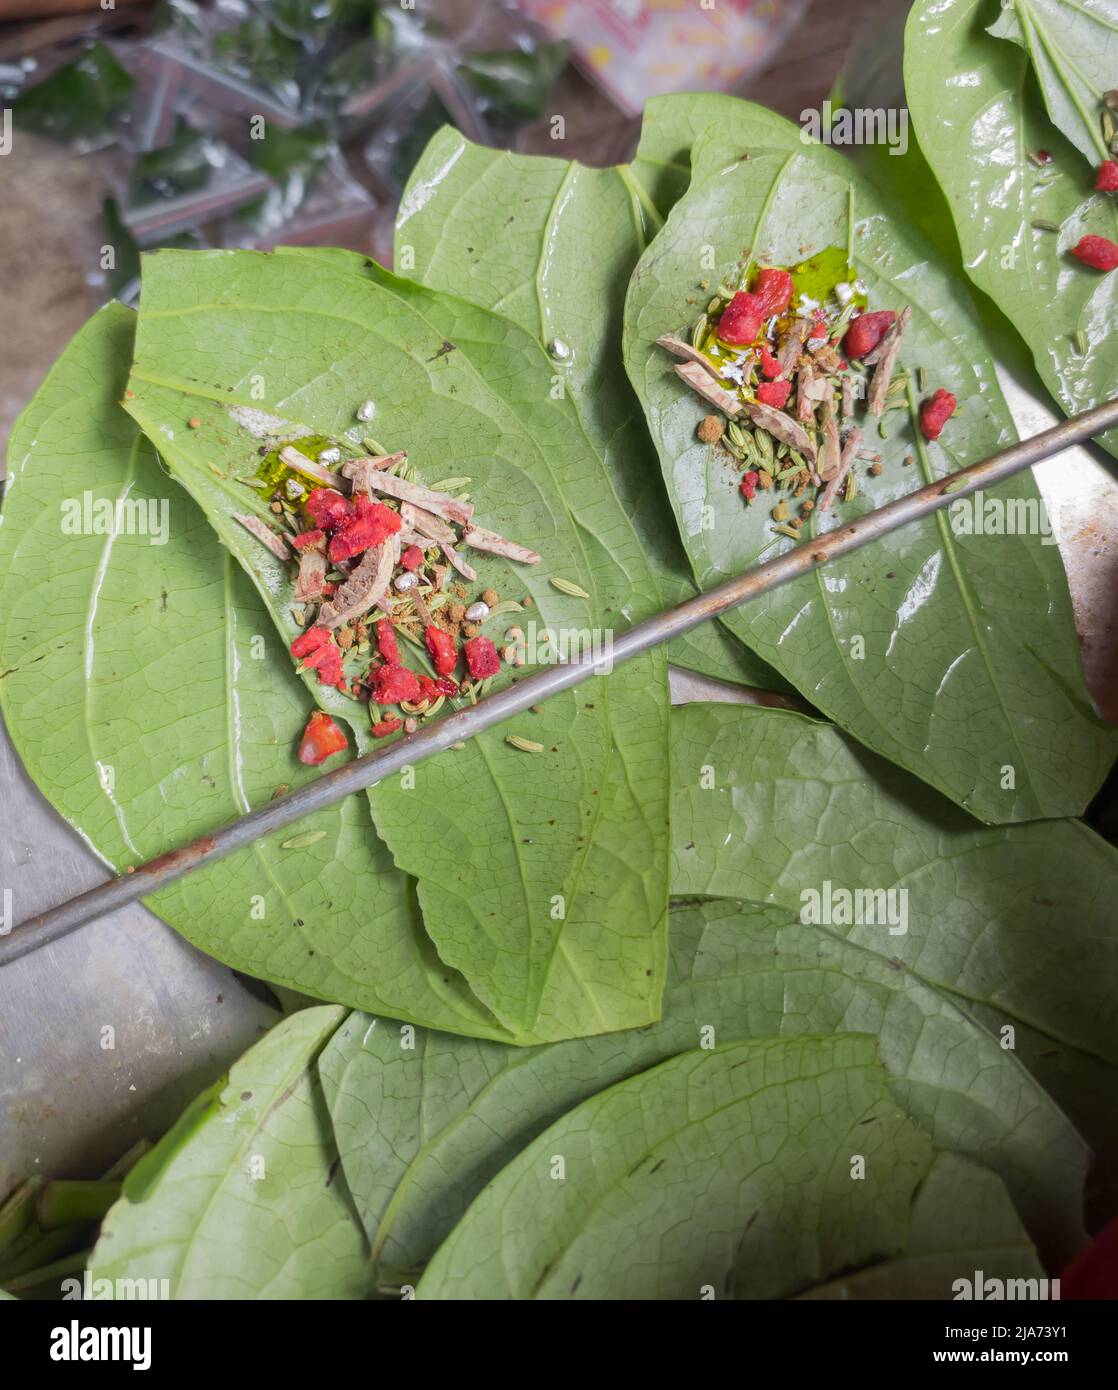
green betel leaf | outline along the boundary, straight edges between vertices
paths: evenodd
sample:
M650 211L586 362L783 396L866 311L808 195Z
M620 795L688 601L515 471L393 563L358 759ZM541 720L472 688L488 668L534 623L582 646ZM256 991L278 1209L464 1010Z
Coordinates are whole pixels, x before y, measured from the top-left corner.
M1118 69L1118 16L1109 0L1003 0L999 17L986 31L993 36L1013 41L1024 49L1036 75L1050 119L1093 166L1110 157L1109 145L1103 138L1099 121L1104 93L1114 86Z
M477 1198L432 1260L417 1288L417 1297L430 1299L769 1298L797 1294L847 1270L898 1257L923 1236L919 1192L935 1171L937 1156L926 1135L895 1105L871 1037L840 1033L826 1038L801 1037L739 1043L685 1053L601 1093L574 1109L523 1150ZM975 1257L969 1252L943 1273L971 1276Z
M314 1059L345 1014L339 1007L316 1007L286 1018L238 1061L225 1080L204 1093L126 1179L123 1195L106 1217L87 1272L96 1293L98 1280L148 1281L149 1296L182 1299L368 1298L372 1291L366 1243L336 1163L336 1155Z
M1089 268L1069 254L1084 234L1118 240L1118 204L1105 193L1092 192L1093 177L1049 120L1029 81L1029 56L1020 47L994 39L983 27L989 13L981 0L917 0L908 19L905 46L905 86L919 145L950 205L966 271L1014 325L1032 353L1041 379L1068 415L1109 400L1114 391L1114 335L1118 328L1118 277ZM1112 453L1118 455L1118 431L1111 430L1098 441ZM1074 60L1081 67L1086 55L1076 46ZM1043 152L1053 156L1049 164L1033 162Z
M788 712L695 705L673 713L673 892L767 902L797 916L831 949L855 949L916 980L954 1006L1035 1074L1074 1114L1106 1169L1113 1170L1118 1144L1112 1105L1098 1105L1099 1092L1114 1093L1114 1068L1118 1061L1118 941L1112 905L1118 886L1118 852L1076 820L984 829L824 725ZM1040 1237L1033 1212L1045 1206L1039 1192L1027 1200L1008 1180L1029 1227Z
M551 363L528 335L507 320L372 268L357 274L344 254L167 253L148 258L128 408L254 582L286 644L301 631L292 617L288 569L235 520L237 512L269 513L240 480L255 477L258 445L238 412L255 409L355 447L371 428L386 447L406 450L420 483L468 475L478 522L542 553L538 567L482 556L478 578L504 596L532 601L521 617L531 657L533 631L573 634L601 645L656 601L639 542L568 400L553 397ZM464 975L476 997L521 1042L642 1025L658 1017L666 950L667 852L667 694L662 652L655 651L553 699L515 729L503 725L370 790L373 818L398 867L415 876L426 930L442 960ZM352 724L360 749L371 744L365 707L313 681L307 683L323 708ZM531 759L506 740L510 731L544 745ZM362 424L354 415L367 399L375 403L375 424ZM500 615L489 630L499 641L508 619ZM557 590L555 576L591 598Z
M638 533L655 577L658 610L680 602L697 592L680 541L639 404L626 377L620 356L625 290L634 265L663 220L649 193L647 171L635 165L593 170L573 162L501 152L471 143L455 129L443 128L430 143L410 177L397 218L394 264L430 288L459 294L518 323L549 351L553 371L570 395ZM787 688L779 676L716 624L707 624L667 645L667 656L674 664L712 676L773 689Z
M995 823L1080 813L1100 783L1115 751L1115 732L1095 715L1085 688L1065 576L1031 475L1000 484L985 497L1026 521L997 529L976 524L970 502L902 529L730 613L723 621L821 710L871 748L937 787L982 820ZM696 427L709 408L682 385L657 337L680 331L694 316L688 301L705 259L712 279L733 274L746 246L759 264L791 265L830 247L845 250L867 288L870 307L914 311L898 364L910 372L886 438L869 437L883 469L878 477L859 468L858 497L821 518L817 509L803 526L806 547L825 555L826 532L1011 442L1013 428L964 294L922 239L884 205L875 189L834 151L803 143L799 129L744 102L702 98L707 114L723 113L694 148L694 182L643 257L633 277L626 308L626 362L649 419L682 536L703 589L798 543L775 532L764 492L747 508L739 494L734 460L696 438ZM926 372L929 390L947 388L961 406L937 445L927 443L916 425L918 367Z
M787 907L712 900L677 908L671 915L671 960L661 1022L646 1029L524 1050L421 1031L363 1014L352 1014L321 1054L320 1067L343 1167L368 1234L383 1288L413 1282L474 1197L542 1130L605 1087L680 1053L733 1041L857 1028L875 1035L893 1095L944 1149L975 1159L1002 1176L1034 1237L1055 1262L1064 1259L1082 1240L1081 1202L1088 1155L1083 1141L993 1028L976 1025L965 1003L878 955L800 921Z
M903 1250L893 1257L858 1271L847 1273L800 1296L807 1299L944 1299L950 1296L1043 1298L1044 1271L999 1178L991 1173L946 1153L936 1157L913 1201L910 1222ZM982 1279L981 1292L976 1291L976 1279Z
M295 743L311 705L261 600L190 497L160 469L155 453L120 406L131 358L136 315L112 304L94 317L72 341L13 430L0 538L0 706L16 747L38 787L111 867L120 872L216 828L314 775L295 758ZM248 974L307 993L469 1034L510 1038L455 972L439 960L422 927L413 887L374 833L367 798L355 795L299 823L305 834L326 832L305 850L280 850L283 831L185 878L149 899L149 906L202 950Z

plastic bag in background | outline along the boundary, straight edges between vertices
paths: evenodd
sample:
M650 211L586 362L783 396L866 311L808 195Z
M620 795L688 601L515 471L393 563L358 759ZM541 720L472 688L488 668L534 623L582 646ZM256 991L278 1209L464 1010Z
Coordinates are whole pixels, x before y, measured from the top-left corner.
M87 153L126 139L132 117L133 79L107 45L97 41L84 46L62 62L50 64L51 70L43 77L38 59L29 58L14 68L0 90L0 97L13 105L16 127L72 145L78 152Z
M406 56L411 29L403 30L391 17L398 7L373 0L218 0L205 8L191 0L165 0L154 47L188 72L190 81L213 105L232 112L251 111L287 128L311 120L333 117L353 95L383 77Z
M155 40L122 47L122 56L137 78L135 130L142 150L163 150L163 157L173 162L176 142L182 142L184 157L192 149L209 152L229 177L214 181L178 207L148 207L136 233L145 245L152 226L169 231L211 222L210 237L218 245L267 249L281 243L368 244L376 203L351 173L332 135L329 116L305 118L313 103L305 102L296 77L322 91L322 80L331 73L337 37L323 29L318 5L308 20L308 43L297 42L300 58L294 62L292 28L279 32L275 53L293 58L286 68L277 61L266 64L259 74L266 87L252 80L244 54L266 47L258 13L240 0L223 0L216 11L201 10L189 0L173 0L166 8L168 19ZM267 26L297 19L305 7L299 2L269 8ZM364 0L346 11L367 27L371 10ZM133 226L136 210L130 201L123 210L124 221ZM227 67L218 70L209 60L214 51ZM352 22L344 34L354 36Z
M519 126L541 113L569 51L503 0L424 0L412 10L393 0L250 0L164 0L152 36L89 49L54 85L75 90L73 121L48 86L40 101L61 138L113 144L109 227L94 229L115 254L117 269L102 267L95 280L108 292L133 294L138 250L183 243L269 248L282 243L340 244L389 256L395 199L428 139L442 123L451 122L477 141L509 143Z
M442 124L453 124L472 140L494 145L511 144L518 127L543 115L551 92L569 57L569 45L551 38L541 27L505 0L482 0L469 6L449 0L428 0L421 13L389 6L400 60L388 75L351 98L341 110L350 127L363 133L365 163L385 195L398 195L426 142Z
M368 191L355 179L325 123L312 123L290 130L273 130L265 140L250 143L249 154L256 168L270 179L270 189L225 219L218 235L222 246L269 250L280 244L293 245L369 246L377 204Z
M639 114L650 97L686 91L732 91L770 58L804 12L809 0L711 0L709 6L690 0L664 0L654 5L644 0L516 0L525 13L556 36L570 41L576 63L625 113Z

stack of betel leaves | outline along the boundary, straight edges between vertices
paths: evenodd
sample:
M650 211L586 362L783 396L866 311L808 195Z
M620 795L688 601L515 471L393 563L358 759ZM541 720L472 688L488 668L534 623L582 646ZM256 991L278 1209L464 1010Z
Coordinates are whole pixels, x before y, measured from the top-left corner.
M131 1172L90 1259L91 1278L168 1278L175 1297L951 1297L960 1278L1038 1279L1057 1272L1113 1207L1118 1170L1116 852L1079 820L1117 748L1087 695L1060 553L1033 530L963 530L942 512L841 559L157 893L149 906L207 953L311 999L254 1047ZM995 450L1016 437L974 305L943 255L845 158L766 110L731 98L695 95L651 102L635 162L612 170L495 152L444 129L414 170L397 220L396 274L342 251L162 252L147 258L139 314L110 305L71 344L15 429L0 539L0 699L13 740L42 791L118 871L188 840L351 756L465 706L540 664L599 647L637 620ZM667 664L801 700L803 710L731 704L669 706ZM1030 475L998 486L997 500L1036 513L1041 498ZM1064 256L1062 276L1100 275Z

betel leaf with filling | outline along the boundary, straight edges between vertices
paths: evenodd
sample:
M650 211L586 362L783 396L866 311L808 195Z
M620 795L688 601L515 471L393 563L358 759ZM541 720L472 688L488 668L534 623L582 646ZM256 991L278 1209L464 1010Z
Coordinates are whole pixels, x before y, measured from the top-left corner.
M295 757L298 737L312 704L257 592L189 495L162 470L154 450L121 406L132 354L136 315L111 304L92 318L70 343L13 429L0 527L0 709L25 767L42 792L108 865L119 872L171 850L307 782L314 774ZM511 1038L458 975L440 960L424 930L412 881L396 868L373 826L368 799L353 795L176 882L147 899L152 909L201 949L240 971L300 992L472 1035Z
M430 142L411 174L397 217L394 262L401 272L432 288L452 292L515 320L549 351L555 376L570 396L638 532L656 582L659 607L666 608L697 592L671 513L639 403L625 375L620 353L624 298L630 274L644 248L664 223L650 192L654 171L639 164L596 170L571 161L497 151L472 143L452 127L444 127ZM717 624L708 623L666 644L670 662L707 675L772 689L787 688L780 676Z
M269 511L249 486L259 466L256 442L238 422L237 410L259 409L318 435L354 442L373 427L386 448L406 450L421 483L461 472L471 478L476 521L540 552L538 567L479 555L480 581L531 606L520 616L550 630L610 634L652 606L651 578L638 540L569 402L552 395L550 365L540 347L510 321L371 267L357 274L346 256L244 253L159 254L148 259L127 407L249 574L286 642L298 635L287 568L236 520L238 514ZM519 723L490 731L370 790L374 821L398 866L416 877L425 928L441 960L458 971L498 1022L522 1041L637 1026L658 1017L666 948L667 695L662 652L653 651L550 701ZM371 744L366 708L306 675L321 706L350 724L361 747ZM367 400L375 407L375 427L355 418ZM528 754L508 741L511 733L540 746ZM508 618L493 618L498 641Z
M1083 265L1070 251L1086 235L1118 241L1118 205L1112 195L1094 190L1095 173L1051 120L1033 83L1028 52L1016 43L1001 41L985 29L991 13L982 0L918 0L910 13L905 36L905 89L918 142L950 207L966 272L1013 324L1033 356L1039 376L1068 415L1102 404L1113 395L1118 327L1118 276ZM1101 446L1118 455L1118 430L1098 437ZM1079 65L1090 56L1078 47L1072 55Z
M685 546L703 588L800 544L825 553L826 532L1011 442L1014 429L964 291L920 236L894 215L873 186L834 151L802 141L799 129L757 107L728 98L693 98L710 120L693 153L693 181L634 272L626 308L625 360L651 426ZM982 820L997 823L1079 813L1096 790L1114 754L1116 733L1095 714L1085 688L1066 580L1057 550L1036 531L975 535L943 512L890 534L726 615L723 620L819 708L868 747L915 773ZM719 447L699 440L696 428L711 408L682 384L657 339L693 322L696 285L734 274L745 255L761 265L790 266L834 254L850 262L873 309L913 312L898 364L907 377L886 410L881 431L859 415L875 465L856 463L857 497L809 515L795 540L775 525L770 494L760 492L748 507L739 492L740 465ZM915 422L920 405L938 388L954 393L960 408L933 445ZM1041 500L1032 478L1024 474L989 491L1039 519Z

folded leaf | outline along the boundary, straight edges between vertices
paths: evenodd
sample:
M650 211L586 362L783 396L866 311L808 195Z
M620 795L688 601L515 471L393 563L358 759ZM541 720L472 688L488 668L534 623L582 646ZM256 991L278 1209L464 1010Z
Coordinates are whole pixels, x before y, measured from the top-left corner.
M457 294L513 319L551 352L554 373L568 391L640 537L656 580L655 609L677 604L697 592L664 491L645 421L620 359L625 287L639 256L663 222L638 167L589 168L572 161L513 154L475 145L449 126L435 135L412 173L397 216L395 263L428 287ZM768 689L786 689L781 677L714 624L706 624L667 645L668 660L691 670Z
M1002 0L1001 14L987 30L993 36L1014 41L1026 51L1036 75L1050 119L1093 166L1110 156L1109 147L1102 137L1099 120L1104 93L1113 86L1118 65L1118 16L1097 0Z
M608 640L614 627L648 605L650 580L640 545L568 401L551 399L551 368L540 348L510 322L375 270L355 274L343 255L161 254L147 259L134 367L126 405L254 581L286 643L300 632L291 613L287 569L236 520L252 493L241 482L257 471L257 442L229 408L258 409L320 435L360 442L359 406L374 400L378 435L388 447L406 449L422 483L461 471L471 478L476 521L541 552L543 564L526 568L490 555L478 560L479 576L504 596L531 599L523 624ZM374 819L398 866L416 877L426 930L443 961L464 975L475 995L522 1042L634 1026L658 1017L665 954L667 836L666 691L663 654L655 651L550 701L520 730L503 725L370 790ZM370 744L365 708L307 677L318 703L353 726L360 748ZM531 733L546 751L530 758L507 742L509 732ZM558 591L549 578L560 575L591 596L589 601Z
M1094 714L1085 688L1066 582L1057 549L1037 534L1041 503L1033 479L1025 475L990 490L999 501L1037 519L1032 534L969 533L944 513L904 528L728 614L724 622L793 682L812 703L867 745L936 786L982 820L997 823L1080 812L1099 785L1116 747L1115 732ZM626 365L643 400L686 546L704 588L796 544L775 533L764 502L744 506L731 465L695 436L705 405L682 386L656 338L689 322L701 255L714 264L710 277L731 274L746 245L761 264L789 265L829 247L847 248L875 309L912 307L914 319L901 351L902 366L926 369L930 388L950 389L963 405L938 444L928 444L914 424L919 395L910 379L907 410L889 412L889 438L871 438L884 471L859 478L859 497L833 514L811 513L803 543L825 552L826 532L958 467L976 461L1013 439L1012 423L957 280L938 266L931 248L884 204L874 187L832 150L803 144L797 127L734 98L700 99L707 113L723 112L694 149L694 182L636 268L626 308Z
M892 1101L870 1037L841 1033L827 1038L805 1037L733 1044L684 1054L620 1083L576 1107L525 1149L479 1196L433 1258L417 1289L418 1298L654 1298L769 1298L793 1295L851 1268L898 1256L921 1231L913 1196L931 1178L937 1158L929 1140ZM945 1275L974 1269L969 1251Z
M112 304L91 319L70 344L13 430L0 538L0 701L14 744L39 788L109 865L120 871L201 836L314 775L295 758L295 743L311 705L259 597L188 494L162 472L154 453L120 405L132 352L135 314ZM192 874L148 899L153 909L197 946L236 969L302 992L469 1034L512 1037L436 954L424 932L410 881L397 870L373 829L367 797L355 795L300 823L325 835L307 850L281 850L284 831Z
M314 1065L316 1055L345 1014L337 1007L316 1007L286 1018L238 1061L225 1080L204 1093L126 1179L123 1195L106 1216L87 1273L94 1280L168 1281L166 1289L148 1295L185 1299L364 1298L372 1293L365 1242L340 1174Z
M951 208L967 273L1007 316L1029 347L1042 380L1069 415L1109 400L1114 388L1114 336L1118 329L1118 276L1089 269L1069 254L1084 234L1118 240L1118 205L1108 194L1092 192L1094 177L1052 124L1033 91L1026 52L985 32L988 11L981 0L917 0L910 13L905 40L905 85L917 138ZM1118 454L1118 429L1098 439L1113 454ZM1080 67L1091 57L1076 41L1073 60ZM1050 165L1034 163L1041 150L1053 156Z

